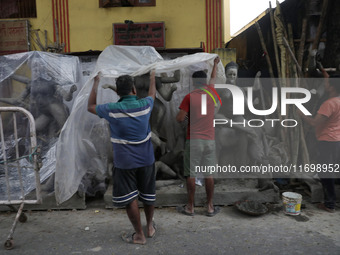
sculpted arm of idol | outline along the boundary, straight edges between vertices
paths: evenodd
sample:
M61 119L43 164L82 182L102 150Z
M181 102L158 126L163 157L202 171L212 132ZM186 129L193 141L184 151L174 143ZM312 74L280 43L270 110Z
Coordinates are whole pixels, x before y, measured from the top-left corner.
M14 74L9 78L18 81L22 83L26 84L26 86L25 88L19 96L14 98L0 98L0 102L16 106L21 106L27 109L29 109L29 103L28 103L24 100L28 97L30 93L31 85L30 86L31 81L30 79L24 76Z

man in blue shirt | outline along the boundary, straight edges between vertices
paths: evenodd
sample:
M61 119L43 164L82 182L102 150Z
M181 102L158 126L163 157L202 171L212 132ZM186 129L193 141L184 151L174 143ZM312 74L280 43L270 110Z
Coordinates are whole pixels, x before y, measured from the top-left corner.
M114 166L113 175L113 204L118 207L125 206L129 218L135 230L132 235L122 235L124 241L135 244L146 244L146 239L141 224L140 215L137 198L143 203L147 222L147 237L153 237L155 233L155 228L153 220L155 197L155 179L154 152L151 140L151 131L149 121L153 106L156 93L155 78L155 74L153 70L150 74L150 84L147 98L138 99L136 95L136 89L131 76L126 75L118 77L116 81L116 91L120 98L118 102L113 102L105 104L97 105L96 100L96 96L99 83L99 76L94 77L94 83L88 101L88 111L101 117L106 119L110 124L111 140L113 147Z

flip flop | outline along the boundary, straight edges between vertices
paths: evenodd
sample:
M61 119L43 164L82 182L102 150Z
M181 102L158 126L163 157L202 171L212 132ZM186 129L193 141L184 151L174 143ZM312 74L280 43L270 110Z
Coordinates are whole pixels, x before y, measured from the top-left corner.
M214 206L214 211L212 212L208 212L207 211L206 216L211 217L215 216L216 214L220 212L220 207L216 206Z
M144 245L146 242L146 241L143 243L135 242L134 238L133 238L136 233L131 234L123 233L121 237L123 241L127 243L134 244Z
M153 220L152 225L155 230L154 234L150 236L147 236L147 238L154 238L156 234L157 228L156 229L156 224Z
M182 205L184 206L179 206L176 208L178 212L188 216L194 216L194 213L187 212L186 209L186 205Z

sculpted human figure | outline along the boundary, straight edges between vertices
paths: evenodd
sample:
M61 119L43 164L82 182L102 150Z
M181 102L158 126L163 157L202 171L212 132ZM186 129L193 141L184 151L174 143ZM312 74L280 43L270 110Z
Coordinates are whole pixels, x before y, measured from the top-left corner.
M157 91L165 101L170 101L173 94L177 89L176 83L180 81L180 71L178 70L174 72L174 77L166 77L164 76L160 77L156 77L156 89ZM159 136L162 127L164 118L166 113L166 110L164 105L160 99L156 98L154 105L154 109L150 118L152 131ZM145 74L140 76L134 77L134 83L137 91L137 95L139 98L143 98L147 96L147 92L149 87L149 74Z
M247 126L245 126L238 124L231 127L224 125L217 125L217 137L223 138L223 141L222 141L216 145L220 148L216 151L223 152L219 155L219 160L220 164L232 164L238 167L242 166L247 164L249 136L255 138L257 135L255 131ZM224 90L220 92L220 93L223 104L216 116L217 119L226 119L231 120L236 123L243 123L245 120L244 116L240 115L233 115L233 98L231 92L228 90ZM237 76L238 72L238 65L234 62L230 62L225 66L226 82L227 84L236 85Z
M216 141L219 164L222 165L234 165L238 168L250 164L256 164L263 163L266 159L268 148L264 132L261 128L257 128L249 127L245 116L241 115L233 115L233 98L231 92L228 90L219 91L223 104L215 118L220 119L226 119L233 122L238 124L232 126L224 125L217 125L216 130ZM226 84L237 85L238 71L238 65L232 61L225 66ZM258 178L258 189L263 190L269 188L276 188L272 184L271 178ZM246 95L244 88L240 87L243 91L243 94Z
M69 115L69 109L64 103L64 101L71 101L73 97L73 93L77 90L77 86L74 84L68 87L68 92L63 88L63 84L58 84L55 75L46 67L46 63L42 58L34 57L27 62L31 72L30 77L14 74L8 78L19 82L25 84L25 88L18 97L4 98L0 98L0 102L22 107L31 112L35 120L36 131L40 142L42 142L43 150L45 146L49 146L52 137L58 137L61 130ZM51 193L54 189L54 172L47 180L42 187L42 193ZM47 135L47 139L43 136Z
M12 79L20 82L26 84L24 91L16 98L0 98L0 101L9 104L23 107L30 111L34 117L38 134L48 129L48 136L56 136L63 126L69 114L69 110L62 100L71 101L73 92L77 89L76 85L72 85L69 91L65 91L54 79L53 75L49 73L43 60L39 58L34 58L28 62L31 70L31 76L30 78L20 75L15 74L10 77Z

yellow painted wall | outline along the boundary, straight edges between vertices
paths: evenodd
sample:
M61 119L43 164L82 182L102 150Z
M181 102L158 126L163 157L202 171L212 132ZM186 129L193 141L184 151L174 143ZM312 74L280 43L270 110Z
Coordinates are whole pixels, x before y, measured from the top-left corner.
M200 42L206 42L206 0L156 0L156 6L150 7L121 7L99 8L99 0L69 0L70 48L71 52L94 50L102 50L113 43L112 23L122 23L126 20L131 20L135 22L146 22L165 21L165 26L166 48L196 48L200 47ZM53 25L52 0L36 0L37 8L37 18L33 18L29 19L32 29L40 29L40 38L43 44L45 44L43 31L47 30L49 44L54 43L53 34ZM223 38L224 42L228 41L230 36L229 7L229 0L223 0L223 16L225 20L223 23ZM39 50L32 39L32 50Z
M49 1L43 0L36 0L37 18L34 18L28 19L30 23L31 27L31 29L40 29L39 35L41 41L43 45L45 45L44 32L44 30L47 30L47 34L48 44L51 44L53 41L53 26L52 9L52 5L50 0ZM36 39L34 35L33 37L31 37L32 50L33 50L37 47L35 41L32 39Z
M71 51L101 50L113 43L112 32L112 23L122 23L126 20L131 20L135 22L145 22L164 21L166 29L166 48L176 48L199 47L201 41L205 41L205 0L156 0L156 6L152 7L123 7L99 8L98 4L98 0L73 0L69 1L70 19L70 25Z

